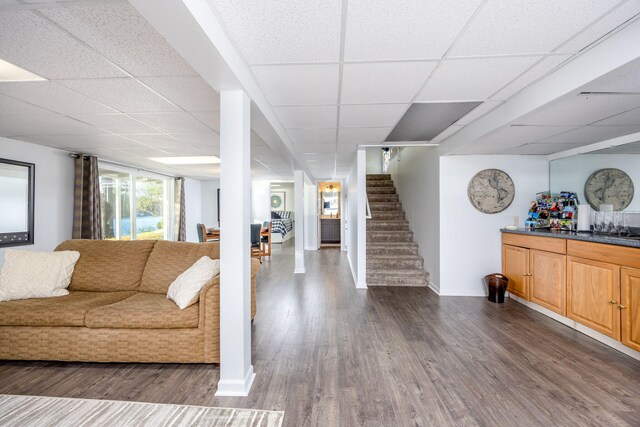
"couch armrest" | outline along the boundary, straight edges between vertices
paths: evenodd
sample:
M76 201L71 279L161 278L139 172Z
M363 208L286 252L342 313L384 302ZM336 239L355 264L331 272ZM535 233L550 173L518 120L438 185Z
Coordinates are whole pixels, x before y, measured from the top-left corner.
M214 361L219 363L219 351L220 333L219 322L220 300L219 286L220 282L220 277L219 275L207 282L201 290L199 304L199 328L204 332L204 351L205 359Z

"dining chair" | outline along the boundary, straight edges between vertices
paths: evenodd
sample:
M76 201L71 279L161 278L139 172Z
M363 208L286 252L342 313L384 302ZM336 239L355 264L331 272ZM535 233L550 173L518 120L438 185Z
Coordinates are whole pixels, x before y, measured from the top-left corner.
M257 258L262 264L262 256L261 243L260 238L261 224L251 224L251 256Z
M261 238L261 248L263 256L271 256L271 222L266 220L263 224L262 229L260 234Z

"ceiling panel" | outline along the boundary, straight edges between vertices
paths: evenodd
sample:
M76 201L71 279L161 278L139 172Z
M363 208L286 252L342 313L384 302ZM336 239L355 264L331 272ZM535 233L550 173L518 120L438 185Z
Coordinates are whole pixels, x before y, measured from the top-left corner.
M345 143L354 144L361 144L382 143L393 128L389 127L384 127L382 128L341 128L338 135L339 147Z
M399 62L395 63L372 63L344 64L341 103L346 104L377 103L409 103L414 97L424 83L435 66L437 62Z
M457 121L455 124L460 125L464 125L468 124L477 119L481 117L494 109L502 103L501 101L485 101L479 105L467 114Z
M74 118L107 131L120 134L137 133L149 133L158 132L158 129L155 129L131 117L124 114L117 113L115 114L87 115L75 115Z
M583 127L567 132L535 141L538 144L574 144L585 145L633 133L640 132L640 125L634 126L589 126Z
M44 113L36 116L32 115L10 115L0 116L0 135L5 136L28 135L59 134L97 134L105 132L94 127L70 118L53 113Z
M387 137L387 141L427 141L431 139L472 110L480 103L477 102L454 102L450 103L413 103Z
M588 124L640 106L640 94L636 95L603 95L573 95L562 98L550 105L543 107L540 111L525 115L517 120L517 124L542 125L559 125L578 126Z
M560 2L553 0L521 1L502 0L489 0L471 22L453 48L450 55L457 56L536 53L550 52L619 3L621 0L564 0Z
M132 117L164 132L171 133L208 133L212 130L206 126L189 114L184 112L168 112L166 113L137 113L131 114Z
M337 122L337 106L300 106L288 107L275 107L274 109L284 127L289 129L310 128L336 128Z
M47 111L40 108L16 99L0 94L0 115L10 115L21 114L25 115L29 114L34 115L45 113Z
M581 90L585 92L625 92L640 93L640 59L636 59L621 67L583 86Z
M349 0L345 41L345 60L427 59L438 59L445 53L480 3L480 0L457 1L443 0L414 0L375 2L368 0Z
M219 111L220 107L220 98L218 93L200 77L147 77L139 79L145 84L178 106L187 111Z
M148 158L151 157L162 157L171 156L172 154L167 150L160 149L151 147L134 147L136 148L118 149L127 154L137 156Z
M507 126L499 129L479 139L474 143L501 144L513 147L532 142L554 135L569 131L576 128L569 126Z
M541 57L533 56L524 57L505 57L444 60L431 77L418 97L416 101L449 101L453 100L462 101L485 100L528 68L538 61Z
M118 79L98 79L60 80L59 83L82 94L111 107L121 112L131 113L140 112L154 112L179 111L179 108L175 106L152 91L133 78L120 78Z
M632 125L640 125L640 108L637 108L608 118L597 122L593 123L594 125L609 126Z
M250 64L269 63L336 61L339 59L340 43L342 0L283 0L275 2L244 0L213 0L212 2L218 11L229 34Z
M48 79L69 78L84 78L121 77L127 75L120 70L45 19L28 10L6 11L0 12L0 53L3 59Z
M370 104L368 105L342 105L340 109L340 127L371 127L394 126L409 106L408 104Z
M461 129L463 129L461 125L454 124L443 131L432 139L431 142L439 142L447 138L455 133Z
M511 82L490 97L493 100L506 100L524 88L538 79L544 76L568 59L571 55L553 55L542 59Z
M174 146L179 139L175 136L164 133L142 133L138 134L129 134L123 135L130 139L138 142L146 146L154 147L159 148L166 147L170 147Z
M324 64L322 65L291 65L253 66L252 70L265 94L272 105L327 104L337 104L338 94L339 66L335 64Z
M293 146L298 153L334 153L336 149L335 143L322 144L318 143L311 144L307 143L298 144L294 142Z
M548 144L525 144L525 145L507 150L504 154L517 155L547 155L578 147L582 144L556 144L552 145Z
M206 147L217 147L219 151L220 138L217 133L183 133L179 134L173 134L171 135L183 141L197 146Z
M186 76L195 75L194 71L169 44L131 5L126 2L106 2L102 4L95 3L88 7L82 4L63 8L43 9L41 12L104 56L135 76ZM62 76L68 78L72 76Z
M220 112L208 111L204 111L200 112L191 112L189 113L206 125L210 128L218 132L219 132L220 128Z
M0 92L47 109L67 115L86 114L115 113L116 110L89 98L54 82L14 82L0 83Z
M287 131L293 143L335 143L337 133L335 128L326 128L324 129L290 129Z

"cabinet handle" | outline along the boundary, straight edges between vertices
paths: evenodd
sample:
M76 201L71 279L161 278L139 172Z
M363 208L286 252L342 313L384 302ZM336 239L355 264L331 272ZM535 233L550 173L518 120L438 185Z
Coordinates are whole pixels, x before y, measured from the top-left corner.
M627 307L621 304L619 306L620 309L624 309Z
M615 300L611 300L610 303L613 304L617 304L617 301Z

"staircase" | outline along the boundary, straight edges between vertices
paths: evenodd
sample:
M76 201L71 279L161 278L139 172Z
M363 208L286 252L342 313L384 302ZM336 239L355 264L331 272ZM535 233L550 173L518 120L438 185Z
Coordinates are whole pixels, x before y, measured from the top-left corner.
M418 246L413 240L413 233L410 229L390 175L386 174L368 174L367 179L367 194L372 218L367 220L367 286L428 286L428 273L424 271L424 260L418 253Z

